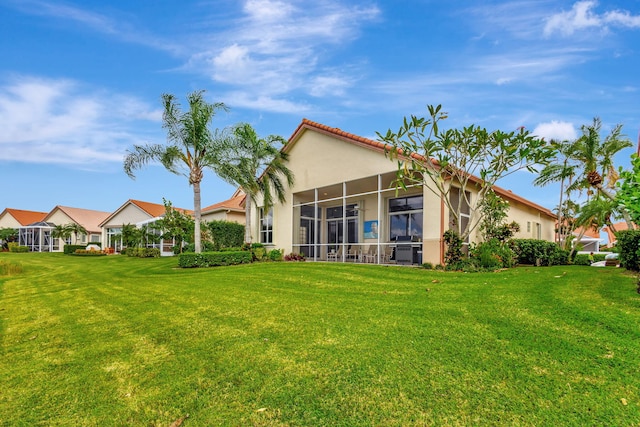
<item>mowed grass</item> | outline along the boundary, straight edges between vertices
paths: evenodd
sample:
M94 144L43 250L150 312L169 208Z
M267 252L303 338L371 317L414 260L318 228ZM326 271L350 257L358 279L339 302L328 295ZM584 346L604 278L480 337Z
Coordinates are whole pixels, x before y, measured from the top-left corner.
M0 424L10 426L167 426L189 414L182 426L243 425L273 426L516 425L528 426L583 425L637 426L640 422L640 297L635 291L635 278L620 269L569 266L546 268L523 267L497 273L459 274L409 268L317 263L268 263L224 268L180 270L175 259L136 259L118 256L89 258L50 254L2 254L0 260L22 265L22 274L0 277L0 330L2 337L0 360Z

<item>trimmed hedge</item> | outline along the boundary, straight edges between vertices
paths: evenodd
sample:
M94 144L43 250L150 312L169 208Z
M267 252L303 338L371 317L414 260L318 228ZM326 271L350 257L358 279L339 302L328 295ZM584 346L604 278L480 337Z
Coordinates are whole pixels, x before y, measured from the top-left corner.
M252 263L252 256L251 252L245 251L238 251L236 252L207 252L198 254L194 253L184 253L179 256L178 265L182 268L188 268L211 267Z
M149 258L160 258L160 249L156 248L127 248L126 255L130 257Z
M617 242L616 246L619 252L620 266L632 271L640 271L640 230L624 230L616 233Z
M66 244L68 245L64 245L63 250L64 254L74 254L78 250L85 250L87 245L86 244L82 245L76 245Z
M512 245L517 257L517 264L526 264L542 266L565 265L568 263L569 252L558 247L555 243L542 240L532 239L512 239Z
M70 255L81 256L106 256L106 253L102 251L90 250L82 249L78 249L72 254Z
M234 222L219 220L210 221L206 225L210 232L214 247L213 250L218 251L223 248L228 247L241 247L244 241L245 226Z
M25 253L29 251L29 248L26 246L21 246L16 242L9 242L8 244L8 248L9 252L20 253Z

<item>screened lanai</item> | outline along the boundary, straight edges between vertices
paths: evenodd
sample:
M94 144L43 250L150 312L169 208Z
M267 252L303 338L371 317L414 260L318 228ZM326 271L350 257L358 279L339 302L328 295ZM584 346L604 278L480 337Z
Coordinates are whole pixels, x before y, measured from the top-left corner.
M55 224L49 222L39 221L23 227L19 227L18 232L18 242L20 246L27 246L31 252L51 252L58 249L57 246L57 239L52 238L51 233L55 226Z
M421 263L423 231L425 225L423 185L407 186L407 190L397 190L393 182L396 178L395 172L391 172L294 193L293 203L293 250L303 254L310 260L319 260L349 262L417 264Z

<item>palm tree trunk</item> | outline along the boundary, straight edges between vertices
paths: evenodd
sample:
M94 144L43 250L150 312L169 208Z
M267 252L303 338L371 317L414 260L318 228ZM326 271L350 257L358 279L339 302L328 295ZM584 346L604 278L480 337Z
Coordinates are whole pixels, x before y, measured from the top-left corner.
M252 243L251 222L251 211L253 203L253 199L249 193L245 192L246 196L245 203L245 243L250 244Z
M195 253L201 253L201 200L200 181L193 182L194 202L194 214L195 218L194 227L194 235Z

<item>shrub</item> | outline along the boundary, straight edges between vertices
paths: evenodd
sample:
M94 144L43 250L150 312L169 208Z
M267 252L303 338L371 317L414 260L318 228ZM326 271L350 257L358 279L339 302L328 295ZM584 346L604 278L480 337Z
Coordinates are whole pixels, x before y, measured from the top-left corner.
M283 259L283 250L275 249L273 249L267 253L267 258L271 261L282 261Z
M516 256L518 264L528 264L541 266L564 265L568 263L569 252L558 247L555 243L542 240L530 239L515 239L511 241Z
M251 263L252 259L251 253L246 251L240 251L232 252L228 251L226 252L207 252L198 254L194 253L187 253L179 255L178 264L181 268L189 268L208 267L232 265Z
M453 230L446 230L443 235L444 241L447 247L445 254L445 265L454 264L463 259L462 245L463 243L461 238L457 231Z
M262 243L253 243L249 244L244 242L241 249L244 251L250 251L252 255L254 261L261 261L265 258L266 254L266 249Z
M587 266L591 264L589 260L589 254L576 254L574 257L573 261L572 261L574 265L578 265ZM594 254L594 262L603 261L605 258L605 254Z
M516 253L510 248L508 244L500 242L496 237L486 242L481 243L471 249L470 254L471 259L482 269L491 271L502 268L509 268L514 266L516 262Z
M237 223L228 221L214 220L206 224L211 236L213 243L212 251L219 251L224 248L233 247L240 247L243 243L245 231L245 226Z
M106 253L102 251L90 250L82 249L78 249L71 255L86 256L102 256L106 255Z
M21 246L16 242L9 242L8 245L9 252L20 253L24 253L29 251L29 248L26 246Z
M635 271L640 271L640 230L624 230L616 233L617 243L616 243L619 253L620 265L628 270Z
M201 252L217 252L216 246L213 242L207 241L201 241ZM191 253L195 252L195 243L191 243L183 247L182 252L187 254L187 252ZM174 248L174 253L176 254L180 253L180 246L176 245ZM177 253L176 251L177 248Z
M86 249L86 245L74 245L68 244L63 246L63 253L68 255L73 254L75 254L77 250L84 250Z
M156 248L127 248L126 255L130 257L149 258L160 258L160 249Z
M284 255L284 260L287 261L305 261L306 259L304 255L300 253L295 253L293 252L289 254L285 256Z
M429 270L435 269L433 264L429 262L426 262L422 264L422 268Z

